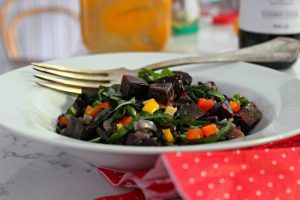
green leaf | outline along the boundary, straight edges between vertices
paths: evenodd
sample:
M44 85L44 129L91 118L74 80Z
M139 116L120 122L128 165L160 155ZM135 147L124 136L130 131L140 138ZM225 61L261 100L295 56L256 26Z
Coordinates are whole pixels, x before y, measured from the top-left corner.
M101 137L96 137L98 138L95 138L89 141L89 142L94 143L99 143L101 139Z
M243 98L240 99L240 104L243 106L248 104L249 102L249 100L243 97Z
M134 118L137 114L137 112L135 108L129 105L128 106L127 104L126 109L129 115L133 116Z
M190 120L182 119L179 119L175 120L169 120L168 122L169 124L178 125L182 125L184 124L190 126L201 126L211 124L211 122L200 120Z
M68 118L70 118L72 116L76 116L77 113L77 109L73 106L72 106L69 108L68 109L66 112L65 116Z
M232 100L237 103L238 103L242 104L240 105L243 106L249 103L249 100L244 97L241 97L239 93L237 93L232 96Z
M172 76L175 74L172 71L167 68L164 69L160 72L155 72L155 71L144 68L140 70L138 74L139 77L144 79L145 81L150 82L150 83L155 81L160 78L168 76Z
M224 101L226 99L224 95L225 94L223 94L220 92L216 90L210 89L206 91L206 93L212 96L218 97L221 101Z
M232 100L237 103L240 103L240 95L238 92L236 95L235 93L232 97Z
M138 120L138 118L134 118L128 125L124 126L116 131L116 132L112 134L108 140L108 142L112 143L116 143L116 141L125 136L129 133L128 132L134 128L133 123L134 125L134 122Z
M118 103L117 107L111 112L113 112L117 110L126 105L135 104L136 100L135 101L135 97L131 98L131 99L127 101L123 100L119 100Z
M151 115L146 112L140 112L138 116L139 116L140 119L145 119L149 120L154 119L160 119L164 118L168 119L172 118L172 116L166 113L164 113L161 111L157 111Z
M198 99L201 98L205 98L206 96L206 94L204 90L197 86L188 86L190 87L186 87L185 89L188 95L189 95L196 103Z
M175 74L168 68L164 68L160 74L161 77L173 76Z

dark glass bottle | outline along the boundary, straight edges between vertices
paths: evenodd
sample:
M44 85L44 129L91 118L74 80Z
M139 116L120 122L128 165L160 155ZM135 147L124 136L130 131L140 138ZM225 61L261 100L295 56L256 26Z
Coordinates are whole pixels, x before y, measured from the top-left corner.
M276 37L290 37L295 38L300 40L300 0L240 0L240 6L239 41L239 45L241 48L253 45L267 41L272 39ZM265 66L277 69L281 69L290 67L295 61L290 62L280 62L258 63Z

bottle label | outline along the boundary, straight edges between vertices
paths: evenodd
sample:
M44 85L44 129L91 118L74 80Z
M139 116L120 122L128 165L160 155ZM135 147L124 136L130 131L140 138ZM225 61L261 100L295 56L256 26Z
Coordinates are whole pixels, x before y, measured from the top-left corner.
M300 33L300 0L240 0L240 12L239 25L241 30L252 32L268 34L282 34L280 35L289 34L295 34Z

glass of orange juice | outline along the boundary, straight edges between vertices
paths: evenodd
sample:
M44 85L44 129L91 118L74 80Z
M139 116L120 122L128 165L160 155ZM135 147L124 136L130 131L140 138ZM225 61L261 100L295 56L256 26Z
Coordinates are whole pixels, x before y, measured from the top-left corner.
M87 48L93 53L102 52L138 51L158 51L163 49L169 39L171 30L171 0L80 0L81 8L81 28L84 42Z

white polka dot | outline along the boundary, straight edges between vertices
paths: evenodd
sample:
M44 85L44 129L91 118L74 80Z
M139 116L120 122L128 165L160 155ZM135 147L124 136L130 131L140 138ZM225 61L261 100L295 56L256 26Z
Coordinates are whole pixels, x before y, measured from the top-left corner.
M213 167L214 169L218 169L219 168L219 164L215 163L214 162Z
M243 170L247 169L247 165L246 164L242 164L241 167Z
M234 177L235 175L235 173L234 172L230 172L229 175L230 177Z
M212 154L213 153L208 151L206 154L209 158Z
M182 155L182 153L180 152L176 152L176 157L181 157Z
M282 158L286 158L286 154L284 153L282 153L281 156Z
M237 191L241 191L242 190L242 186L241 185L237 185L236 188Z
M226 182L224 178L220 178L219 181L220 184L224 184Z
M272 160L272 165L277 165L277 161L276 160Z
M235 151L237 153L235 154L240 154L240 150L239 149Z
M185 162L182 166L183 169L188 169L189 167L190 166L186 163Z
M279 197L275 197L274 200L280 200L280 198Z
M229 158L227 157L225 157L224 160L225 163L228 163L229 162Z
M196 157L195 159L194 157L194 162L197 163L201 162L200 161L200 158Z
M269 152L269 148L265 148L264 150L265 152Z
M267 185L270 189L271 188L273 187L273 183L272 182L268 182Z
M260 170L260 174L263 175L265 174L265 170L261 169L263 170Z
M257 189L256 194L257 196L261 196L262 195L262 191L258 190Z
M200 175L203 177L205 177L207 174L207 172L205 171L201 171Z
M290 171L294 171L295 167L294 166L290 166L289 169Z
M259 159L259 155L255 154L254 157L254 159L257 159L255 160Z
M208 188L212 190L213 188L214 190L215 186L213 183L209 183L208 186Z
M287 188L286 191L287 194L289 194L293 191L289 188Z
M280 179L284 179L284 175L283 174L279 174L278 177Z
M254 182L254 178L252 177L250 177L248 178L249 182Z
M202 190L197 190L196 195L199 197L203 196L203 194L204 194Z
M230 194L229 193L225 193L224 196L225 199L229 199L230 198Z
M293 147L292 146L291 151L296 151L296 149L297 148Z
M298 185L300 185L300 179L298 179L297 182Z
M191 179L190 177L188 181L189 183L190 184L194 184L195 182L195 178L191 177Z

